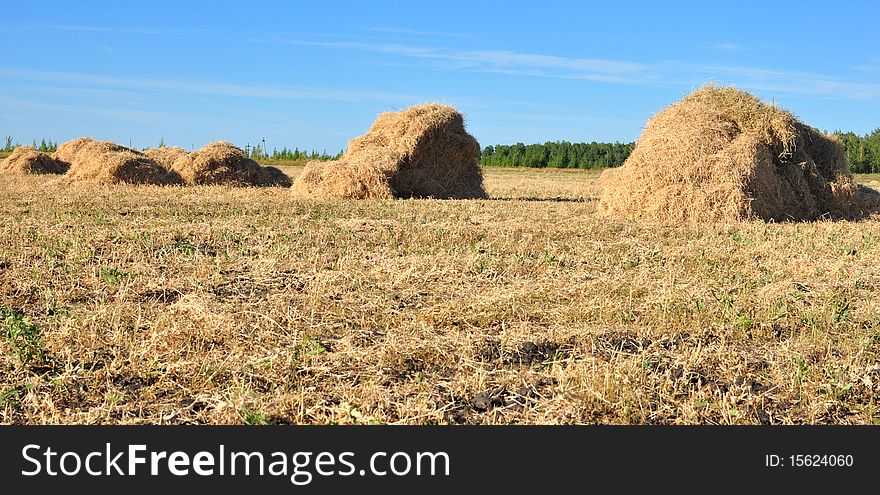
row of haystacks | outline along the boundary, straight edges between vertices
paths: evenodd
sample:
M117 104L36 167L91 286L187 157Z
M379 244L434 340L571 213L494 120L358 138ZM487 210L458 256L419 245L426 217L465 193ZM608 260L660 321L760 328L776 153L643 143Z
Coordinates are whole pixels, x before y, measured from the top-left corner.
M775 221L860 218L880 210L880 193L857 185L849 172L843 148L835 139L797 120L791 113L734 88L706 86L651 117L634 150L621 168L607 170L599 181L604 187L598 208L602 215L628 219L643 219L667 222L720 222L759 219ZM338 161L310 162L292 186L294 196L305 199L487 198L480 169L480 144L466 131L462 115L449 106L433 103L380 114L367 133L350 141L346 151ZM290 186L290 180L278 169L261 166L228 142L215 142L191 154L180 148L162 148L140 152L111 143L82 138L63 144L51 158L31 149L18 150L2 164L1 169L64 172L72 179L155 184L222 184L263 186Z
M24 174L64 174L67 179L75 181L87 181L111 184L118 183L164 185L183 184L200 185L276 186L291 187L291 180L278 169L261 165L246 156L242 150L227 142L212 143L191 154L178 147L164 147L139 151L110 142L83 137L62 144L51 156L29 147L17 147L7 159L0 163L0 172Z
M305 199L455 198L460 199L486 198L480 163L480 145L474 137L467 133L462 115L451 107L434 103L409 107L402 111L381 113L367 133L350 141L347 150L339 160L327 162L310 162L294 183L293 190L295 196Z
M161 165L143 153L114 143L83 137L61 144L53 155L53 158L70 166L65 176L72 181L88 181L113 184L114 183L167 185L182 183L180 175Z
M292 187L297 197L315 199L423 198L486 198L480 163L480 144L465 129L463 116L452 107L432 103L414 106L402 111L381 113L366 134L351 140L345 154L338 161L309 163ZM256 186L292 186L289 178L277 168L261 166L232 144L223 141L212 143L193 153L174 147L164 147L141 152L113 143L85 138L78 138L61 145L52 156L37 153L30 161L41 160L55 165L55 170L73 180L86 180L107 183L158 184L222 184ZM33 170L49 170L33 166Z
M621 168L605 170L599 181L605 188L599 204L599 212L612 217L670 222L720 222L756 219L779 221L826 218L841 219L861 218L880 209L877 193L857 185L849 170L843 149L836 139L800 122L789 112L761 101L751 94L729 87L710 86L698 90L662 111L649 120L632 153Z

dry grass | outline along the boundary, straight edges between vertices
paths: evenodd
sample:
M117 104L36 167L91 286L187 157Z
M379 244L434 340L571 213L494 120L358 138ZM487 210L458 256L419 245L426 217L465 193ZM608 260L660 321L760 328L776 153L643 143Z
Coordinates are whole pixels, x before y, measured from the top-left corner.
M0 421L7 423L782 423L875 423L878 419L880 328L880 221L671 225L603 219L595 215L599 190L583 172L488 170L485 185L493 200L439 201L297 202L281 188L180 187L73 185L38 176L0 177L7 200L0 203L0 307L18 309L43 335L13 316L5 319L6 331L26 329L32 339L0 337Z

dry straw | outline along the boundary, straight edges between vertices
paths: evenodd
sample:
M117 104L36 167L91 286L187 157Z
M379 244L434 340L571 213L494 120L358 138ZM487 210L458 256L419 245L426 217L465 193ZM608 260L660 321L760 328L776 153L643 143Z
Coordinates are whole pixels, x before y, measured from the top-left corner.
M367 133L350 141L346 152L338 161L309 163L294 184L293 191L297 197L315 199L359 199L425 197L470 199L487 197L479 164L480 145L465 129L463 116L450 106L433 103L414 106L402 111L381 113Z
M183 156L188 155L188 152L182 148L170 146L163 146L158 148L145 149L143 152L144 155L153 160L167 169L171 170L176 160Z
M86 146L96 142L95 140L89 137L81 137L61 144L57 149L53 155L53 158L68 164L71 164L77 160L77 157L81 149Z
M65 164L54 159L46 153L41 152L30 146L20 146L15 148L11 154L4 160L0 161L0 173L13 174L63 174L68 170Z
M605 187L599 206L600 212L609 216L658 220L666 222L731 221L756 218L767 220L811 220L821 218L860 218L877 209L880 203L873 191L860 189L850 174L842 147L834 138L802 123L786 110L762 102L751 94L729 87L717 87L709 85L691 94L651 118L631 155L619 169L608 169L599 181Z
M112 184L117 183L166 185L182 183L180 177L175 173L168 170L144 154L132 149L110 142L94 140L90 138L79 138L61 145L53 156L57 160L67 164L69 168L66 175L68 179L78 181L88 181Z
M225 141L218 141L207 145L191 154L183 154L175 160L172 167L188 184L198 185L219 184L242 186L275 186L290 187L291 181L282 171L273 167L265 167L247 157L241 149Z

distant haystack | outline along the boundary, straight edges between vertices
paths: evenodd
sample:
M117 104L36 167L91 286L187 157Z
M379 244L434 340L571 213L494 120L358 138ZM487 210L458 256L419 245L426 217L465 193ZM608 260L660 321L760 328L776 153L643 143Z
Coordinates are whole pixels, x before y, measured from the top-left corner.
M381 113L367 133L350 141L346 153L337 161L309 163L294 184L293 191L296 197L318 199L416 198L486 198L480 165L480 145L465 129L463 116L451 107L434 103L415 106L402 111Z
M55 153L55 158L69 165L66 177L72 180L93 181L103 183L118 183L163 185L178 184L182 182L178 174L168 170L142 153L114 143L103 141L96 141L90 138L79 138L72 141L62 144Z
M175 162L183 156L188 155L188 152L182 148L170 146L163 146L153 149L145 149L143 152L144 155L158 163L167 169L172 169Z
M810 220L820 218L858 218L875 209L873 195L860 189L849 172L842 148L836 140L800 122L789 112L762 102L751 94L729 87L706 86L652 117L632 153L621 168L607 170L599 180L605 188L599 204L600 212L610 216L668 221L732 221L755 218L769 220Z
M11 174L62 174L66 172L68 167L65 164L54 159L46 153L41 152L30 146L20 146L15 148L11 154L5 159L0 162L0 173Z
M207 145L195 152L181 156L175 160L172 168L189 184L199 185L218 184L245 186L273 186L290 187L291 181L282 171L273 167L265 167L247 157L241 149L225 141L218 141Z

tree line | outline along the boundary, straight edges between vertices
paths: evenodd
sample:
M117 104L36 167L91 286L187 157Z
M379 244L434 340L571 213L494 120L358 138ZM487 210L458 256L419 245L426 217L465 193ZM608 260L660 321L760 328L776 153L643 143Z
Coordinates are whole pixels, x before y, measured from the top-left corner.
M244 149L247 155L253 159L284 160L290 161L313 160L325 160L338 159L342 153L341 151L334 155L328 154L326 150L319 152L315 150L308 151L297 148L291 150L284 146L280 151L276 148L270 153L266 152L264 148L260 146L252 146L248 144ZM39 143L35 140L31 144L34 148L42 152L51 153L57 150L58 146L57 142L50 139L43 138ZM22 145L19 142L14 140L12 136L6 136L4 144L0 151L5 152L11 152L17 147ZM159 143L158 147L166 146L163 138Z
M586 169L615 167L621 165L629 155L634 147L634 143L601 143L597 142L585 143L572 143L564 141L539 144L523 144L486 146L482 151L481 164L485 166L572 168ZM880 173L880 128L862 137L852 132L833 132L843 147L853 173Z
M259 146L246 146L245 151L248 156L254 160L258 160L262 159L271 160L300 161L305 160L325 160L338 159L342 153L341 151L334 155L328 154L326 150L319 152L315 150L308 151L297 148L291 150L284 146L281 150L274 148L270 154L263 148Z
M621 165L629 155L634 147L634 143L603 143L599 142L581 143L572 143L567 141L549 142L541 144L523 144L486 146L481 153L481 165L488 166L551 168L570 168L589 169L615 167ZM833 133L842 145L850 165L850 170L855 173L880 173L880 128L871 133L861 136L854 133L837 131ZM256 160L260 159L293 161L338 159L343 152L329 154L325 151L291 149L284 147L280 150L274 148L270 154L264 147L246 145L245 150L247 155ZM35 139L31 145L38 150L49 153L54 152L59 145L51 139L44 138L38 143ZM4 145L0 151L11 152L20 144L14 141L12 136L6 136Z
M523 144L487 146L482 150L481 159L481 164L485 166L575 168L585 169L615 167L621 165L626 159L634 147L634 143L601 143L597 142L583 143L571 143L567 141L549 142L542 144Z
M843 133L839 131L835 132L844 148L850 165L850 170L855 173L880 173L880 127L871 133L863 136L859 136L852 132Z
M41 152L50 153L56 151L58 146L57 143L51 140L43 138L38 144L35 139L30 145ZM1 151L6 152L10 152L20 145L18 142L14 142L12 136L6 136L4 145Z

